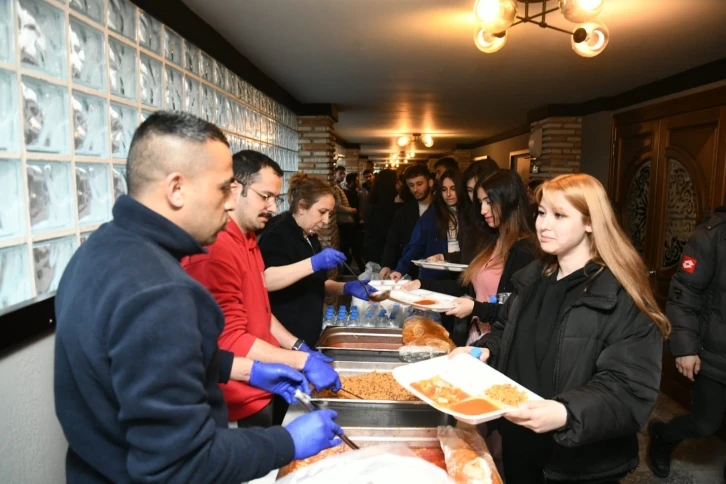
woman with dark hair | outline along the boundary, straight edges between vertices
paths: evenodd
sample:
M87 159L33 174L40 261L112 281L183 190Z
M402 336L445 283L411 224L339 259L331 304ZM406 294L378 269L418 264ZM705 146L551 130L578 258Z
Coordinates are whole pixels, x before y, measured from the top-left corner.
M476 255L477 241L483 237L476 229L476 221L481 218L478 204L474 201L476 184L481 180L500 170L498 166L493 160L483 160L472 163L463 173L460 185L459 192L468 195L459 197L457 210L459 214L459 234L460 252L444 254L444 258L437 258L431 260L445 260L456 263L469 264Z
M467 326L454 331L457 344L463 341L468 333L473 338L479 337L487 331L490 322L494 322L502 305L491 301L492 296L498 297L513 292L512 281L513 274L533 261L539 253L535 238L528 226L526 190L518 174L510 170L501 170L481 180L475 186L476 203L481 215L475 222L473 227L481 237L476 255L457 281L425 279L413 281L403 287L407 290L422 288L460 297L456 301L457 307L446 313L461 318L472 316Z
M457 206L460 196L456 188L460 186L461 174L458 170L447 170L439 178L433 204L421 217L415 226L409 243L404 247L403 252L394 271L390 276L395 282L410 270L411 261L425 258L437 254L459 252L458 228L459 229ZM426 269L421 269L420 276L424 278L440 279L448 277L448 272Z
M328 279L327 271L336 268L345 261L345 254L331 248L323 249L318 239L318 232L329 223L330 212L335 209L335 200L331 187L321 180L299 173L290 178L288 193L290 210L275 218L262 233L258 242L265 264L264 279L270 298L273 313L285 328L302 339L309 347L314 348L321 331L324 300L327 296L351 295L364 300L369 298L358 280L344 283Z
M380 264L384 250L386 237L394 216L401 204L396 203L398 176L394 170L383 170L377 174L374 180L364 215L366 222L363 251L364 260Z

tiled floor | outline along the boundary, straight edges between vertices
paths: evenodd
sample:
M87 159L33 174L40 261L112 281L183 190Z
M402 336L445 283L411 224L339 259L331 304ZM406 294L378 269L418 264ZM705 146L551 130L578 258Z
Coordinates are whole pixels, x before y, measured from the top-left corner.
M656 478L648 469L646 456L648 440L646 430L639 433L641 465L635 472L622 481L622 484L719 484L724 482L723 475L726 462L726 442L717 437L686 441L677 448L673 456L671 475L665 479ZM651 418L668 421L675 416L687 412L684 408L668 397L661 395L657 403Z

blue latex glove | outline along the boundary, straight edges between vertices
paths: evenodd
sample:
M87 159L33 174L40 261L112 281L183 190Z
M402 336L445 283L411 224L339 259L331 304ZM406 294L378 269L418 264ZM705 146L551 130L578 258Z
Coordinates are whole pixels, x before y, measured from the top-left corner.
M369 300L368 296L361 283L365 284L369 292L375 292L378 290L368 284L371 280L364 280L362 281L352 281L345 283L344 288L344 294L353 296L357 298L365 301Z
M306 359L302 372L313 385L317 391L330 388L335 392L339 391L342 385L338 374L330 365L311 355Z
M265 363L258 361L254 361L251 368L249 384L256 387L282 396L289 404L297 402L293 395L298 389L308 394L310 393L309 383L307 379L303 374L284 364L270 363Z
M337 414L334 410L324 409L305 414L290 422L285 428L290 434L293 440L295 449L294 460L302 459L316 455L323 450L341 444L342 440L337 436L342 434L342 429L333 421L337 418Z
M314 272L321 270L329 270L334 269L346 261L346 257L343 253L332 248L326 248L319 253L311 257L312 268Z
M319 351L311 349L305 342L300 346L299 350L305 352L318 359L325 363L331 363L335 360Z

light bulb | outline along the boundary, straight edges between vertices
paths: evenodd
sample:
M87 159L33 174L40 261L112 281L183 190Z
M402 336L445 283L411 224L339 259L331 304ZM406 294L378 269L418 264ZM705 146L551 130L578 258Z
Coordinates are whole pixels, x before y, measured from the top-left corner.
M433 138L430 134L426 134L421 137L423 143L425 147L430 148L433 146L434 142Z
M498 37L479 27L475 32L474 41L477 48L481 51L487 53L494 53L500 50L506 43L508 35L506 30L503 37Z
M571 40L571 44L574 51L579 55L585 57L594 57L600 54L606 47L609 41L609 31L605 24L597 22L588 22L580 25L573 33Z
M474 11L477 21L484 30L488 32L499 33L504 31L510 27L516 19L517 13L517 0L476 0L474 7Z
M402 147L407 145L410 141L409 137L404 135L404 136L399 137L397 141L397 144Z
M601 11L604 4L604 0L559 0L559 7L561 12L566 19L572 22L578 23L587 22L596 17Z

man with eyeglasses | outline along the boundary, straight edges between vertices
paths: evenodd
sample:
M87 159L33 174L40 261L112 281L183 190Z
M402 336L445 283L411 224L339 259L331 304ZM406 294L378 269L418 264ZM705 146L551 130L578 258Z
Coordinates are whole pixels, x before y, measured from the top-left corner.
M278 211L283 173L278 164L264 154L246 149L233 155L234 183L232 187L235 204L225 231L218 236L216 242L206 248L208 253L191 256L182 260L182 265L189 274L208 289L216 299L225 316L225 326L219 338L219 347L241 356L265 362L283 363L299 370L319 390L330 388L337 392L341 385L338 375L328 363L333 360L310 348L284 328L272 313L264 278L264 262L254 233L264 228L271 217ZM241 427L265 427L281 424L288 405L283 399L243 383L231 382L222 386L229 409L229 420Z

